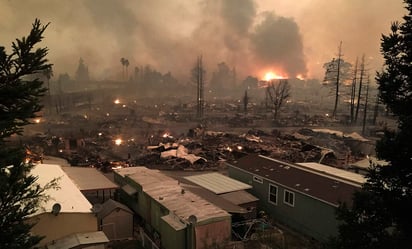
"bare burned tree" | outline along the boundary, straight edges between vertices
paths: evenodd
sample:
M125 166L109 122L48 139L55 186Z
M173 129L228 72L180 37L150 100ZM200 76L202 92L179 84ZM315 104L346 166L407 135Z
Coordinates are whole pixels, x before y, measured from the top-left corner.
M347 85L346 81L351 78L349 75L352 65L349 63L343 60L342 47L342 41L339 46L338 50L337 59L333 58L331 61L324 64L323 67L325 70L325 77L323 83L325 85L329 85L333 89L335 97L334 106L332 116L335 117L338 109L339 99L342 93L342 85Z
M274 120L276 120L280 109L284 103L290 96L290 86L287 79L280 79L276 82L272 81L268 82L268 86L266 87L267 95L269 96L272 106L273 104Z
M250 99L248 96L247 90L246 89L244 94L243 101L244 113L247 113L247 107L249 103L249 99Z
M358 90L357 94L358 94L356 102L356 109L354 118L354 122L356 123L358 119L358 115L360 108L361 100L363 93L362 93L364 81L366 77L365 60L365 55L363 55L362 58L360 66L360 72Z

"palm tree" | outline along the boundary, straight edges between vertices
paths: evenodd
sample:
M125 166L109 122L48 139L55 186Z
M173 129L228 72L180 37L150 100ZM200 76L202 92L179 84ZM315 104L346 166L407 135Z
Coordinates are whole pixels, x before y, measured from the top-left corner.
M122 77L124 80L125 68L126 59L122 57L120 60L120 61L122 65Z
M127 81L128 77L128 69L129 63L128 59L125 59L124 65L126 69L126 78L125 78Z

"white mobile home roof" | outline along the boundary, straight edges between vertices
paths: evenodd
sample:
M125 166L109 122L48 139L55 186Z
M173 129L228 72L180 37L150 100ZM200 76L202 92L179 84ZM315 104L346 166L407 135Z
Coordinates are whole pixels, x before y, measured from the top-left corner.
M184 177L186 179L216 194L220 194L232 192L242 190L251 189L252 186L236 180L216 172L214 173L210 173L190 176Z
M32 169L31 174L38 177L37 183L44 186L55 178L59 178L58 183L57 181L58 187L57 189L49 189L46 191L46 195L50 196L49 200L41 204L41 208L34 215L40 214L46 212L51 212L54 204L56 203L60 204L61 208L60 213L91 213L92 206L89 202L83 195L77 187L73 182L62 169L59 165L49 164L38 164Z
M304 163L296 163L296 164L313 170L321 173L325 173L331 176L337 177L343 179L343 180L347 180L360 184L362 184L366 182L366 178L362 175L337 168L313 162L308 162Z
M81 167L68 167L62 167L62 168L78 187L81 190L95 190L112 189L116 189L119 187L111 181L99 171L95 168Z

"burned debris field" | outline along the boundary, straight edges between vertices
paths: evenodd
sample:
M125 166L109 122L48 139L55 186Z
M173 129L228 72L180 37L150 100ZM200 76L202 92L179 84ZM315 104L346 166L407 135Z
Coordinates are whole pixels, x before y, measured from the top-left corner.
M95 167L106 172L118 167L140 166L168 170L220 170L226 161L235 161L239 158L248 154L259 154L291 162L318 162L337 167L346 168L351 164L373 153L374 140L382 127L374 126L367 130L373 135L370 140L359 135L361 126L347 126L345 121L331 118L325 115L328 110L298 112L299 108L313 110L310 102L301 104L287 103L278 119L273 121L273 113L265 107L264 102L249 104L245 113L242 103L235 99L223 98L205 106L205 115L201 118L196 117L196 104L192 102L183 103L182 98L167 97L138 100L119 94L112 95L107 91L98 91L89 93L62 95L58 97L65 100L61 113L55 114L53 109L45 109L44 115L26 130L25 144L33 157L38 159L47 155L65 158L72 166Z
M69 248L233 249L266 248L313 249L410 247L412 194L411 187L411 70L412 0L396 1L376 0L372 1L276 0L143 1L75 0L64 2L27 0L0 2L0 196L0 248L33 248L56 249Z

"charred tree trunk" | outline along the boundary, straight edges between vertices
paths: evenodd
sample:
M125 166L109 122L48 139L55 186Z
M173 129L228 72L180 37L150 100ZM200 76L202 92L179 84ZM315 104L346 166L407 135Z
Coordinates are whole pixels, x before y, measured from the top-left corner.
M355 123L356 123L358 119L358 115L360 107L361 97L362 94L363 80L365 76L365 66L364 57L365 57L363 54L360 67L360 73L359 86L358 91L357 102L355 116Z
M358 61L358 57L356 60L354 72L354 76L352 82L351 88L350 105L350 121L352 125L354 123L354 119L355 101L356 91L357 77Z
M337 71L336 83L335 100L334 108L332 116L334 117L336 116L337 108L339 100L339 94L340 76L340 66L342 55L341 46L342 48L342 42L340 42L338 53Z
M369 78L368 76L366 88L365 101L363 117L362 130L362 135L366 134L365 133L365 128L367 115L368 103L369 86Z

